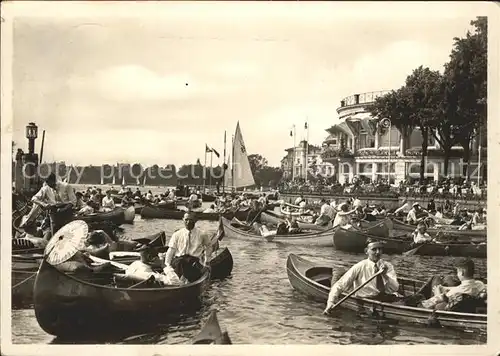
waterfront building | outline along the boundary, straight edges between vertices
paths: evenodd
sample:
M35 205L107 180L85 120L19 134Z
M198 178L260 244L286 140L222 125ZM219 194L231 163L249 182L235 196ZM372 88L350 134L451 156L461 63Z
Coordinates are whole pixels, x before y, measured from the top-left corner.
M307 177L311 177L328 169L332 165L324 163L321 157L322 149L321 147L309 144L303 139L295 148L293 147L285 149L286 154L281 161L281 168L283 172L283 179L305 179L308 171Z
M422 138L419 128L415 129L409 137L403 137L395 126L388 128L381 128L368 110L377 97L388 93L388 91L379 91L352 95L341 100L340 106L337 110L339 117L339 123L332 126L326 130L329 134L322 144L321 160L326 164L331 164L334 168L334 179L341 183L350 182L356 177L369 181L376 181L380 178L386 180L390 177L392 183L397 183L408 178L418 179L420 170ZM428 145L428 154L425 166L425 177L435 181L444 174L444 156L439 143L429 134ZM461 176L463 172L463 148L459 146L453 146L448 171L449 176ZM476 136L471 142L472 154L469 170L472 179L477 179L478 172L477 168L479 144L479 140ZM482 135L481 139L482 153L483 157L481 167L481 181L486 180L486 135Z

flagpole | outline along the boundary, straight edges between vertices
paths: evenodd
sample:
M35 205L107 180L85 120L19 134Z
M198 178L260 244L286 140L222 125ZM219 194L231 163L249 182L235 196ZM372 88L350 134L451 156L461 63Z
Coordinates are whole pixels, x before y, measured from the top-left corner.
M308 150L309 146L308 142L309 138L309 132L308 119L306 116L305 130L306 128L306 150L305 167L306 167L305 178L306 184L308 181L308 155L309 151Z
M292 181L296 180L295 179L295 169L296 151L296 128L294 123L293 128L293 153L292 170Z
M235 138L233 134L232 139L232 149L231 166L231 190L234 186L234 140Z
M206 170L207 152L207 147L206 145L205 152L204 162L203 171L203 175L202 173L203 181L203 188L202 193L205 193L206 177Z
M212 174L213 158L213 148L210 153L210 163L209 180L209 189L212 189L212 176L211 172Z
M225 177L226 169L224 168L226 163L226 131L224 131L224 146L223 159L223 163L222 167L223 171L222 182L222 191L224 194L225 190Z

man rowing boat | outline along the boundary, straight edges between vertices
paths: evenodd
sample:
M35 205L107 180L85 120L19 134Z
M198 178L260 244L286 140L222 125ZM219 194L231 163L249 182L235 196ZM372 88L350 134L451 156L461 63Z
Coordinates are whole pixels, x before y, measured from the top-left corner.
M169 248L165 257L165 264L173 267L179 278L183 277L189 281L192 282L201 277L203 266L206 266L210 260L213 249L212 242L210 236L195 226L196 222L195 214L191 212L187 212L183 218L185 227L180 229L173 234L168 245Z
M340 300L341 295L360 286L382 269L383 273L377 276L376 279L371 281L367 284L354 295L358 297L373 299L386 302L392 302L398 299L397 292L399 288L399 284L395 270L392 264L381 259L381 255L383 251L384 243L380 241L374 241L368 243L365 251L368 257L353 266L337 281L332 286L328 297L327 306L324 313L329 313L330 309Z

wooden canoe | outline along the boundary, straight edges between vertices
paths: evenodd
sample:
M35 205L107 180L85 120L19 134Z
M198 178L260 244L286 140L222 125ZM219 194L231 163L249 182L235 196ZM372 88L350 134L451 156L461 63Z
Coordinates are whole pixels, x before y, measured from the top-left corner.
M212 311L208 319L202 328L199 334L192 340L192 344L232 344L232 343L227 332L223 332L221 328L218 320L216 311Z
M363 253L368 240L378 240L385 241L384 252L391 254L401 254L415 247L411 245L413 239L405 234L403 235L391 237L381 237L372 235L355 228L347 230L341 229L336 230L333 236L334 245L338 250L355 253ZM487 254L487 247L486 243L477 244L471 243L463 243L452 241L442 241L439 243L430 243L422 245L414 254L426 256L444 256L465 257L486 258Z
M370 229L374 226L379 226L381 229L372 229L371 232L372 234L382 236L389 236L389 225L392 226L389 220L384 219L380 220L371 222L362 220L359 222L362 230ZM286 216L272 211L267 210L261 214L261 222L276 225L281 222L286 222ZM304 230L319 231L323 231L331 229L333 225L331 220L326 226L320 226L313 223L304 222L297 219L297 222L300 229ZM387 223L382 224L383 221Z
M444 311L435 311L433 310L381 302L369 299L356 297L353 296L345 301L341 306L345 308L359 312L363 312L374 317L396 320L412 323L427 324L430 318L435 318L444 327L449 327L469 330L486 331L487 325L487 313L464 313ZM330 289L330 284L332 276L332 268L319 265L293 254L289 254L287 261L287 272L290 283L294 289L312 299L324 303L323 307L325 307ZM405 296L413 294L417 291L419 287L423 286L423 282L411 279L399 278L400 286L400 293Z
M181 220L183 217L186 211L182 210L178 210L164 209L156 207L150 206L145 206L141 211L141 217L144 219L153 218L166 219ZM220 214L218 213L204 213L200 211L195 212L197 220L218 221ZM235 213L229 211L224 213L223 216L230 218L236 217L239 219L246 219L248 212L248 207L243 210L239 210Z
M75 216L75 220L82 220L89 224L97 222L103 222L101 221L111 222L118 226L122 225L125 221L125 209L121 208L122 207L118 207L113 210L109 212L100 212L84 215L79 216Z
M146 288L142 287L132 288L117 287L97 284L91 281L84 280L79 277L61 272L43 259L36 277L34 288L34 301L35 315L39 325L46 332L54 336L64 337L99 334L108 330L115 330L117 327L127 329L149 324L154 325L160 321L168 321L170 316L178 315L185 309L190 309L201 306L200 300L208 285L210 277L210 272L207 268L199 280L185 285Z
M454 238L458 240L485 240L487 237L487 230L457 230L448 228L444 225L440 228L431 228L427 229L428 233L433 236L437 236L449 238ZM391 218L394 231L400 231L413 232L416 228L416 226L404 223L403 221L393 218Z

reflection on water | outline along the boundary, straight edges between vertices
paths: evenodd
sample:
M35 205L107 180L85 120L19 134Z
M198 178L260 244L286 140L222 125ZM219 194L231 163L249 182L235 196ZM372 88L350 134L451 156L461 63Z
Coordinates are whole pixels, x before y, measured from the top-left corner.
M383 323L361 318L351 311L340 309L331 317L322 316L324 305L307 299L291 288L286 271L286 259L289 253L295 253L327 265L348 267L365 257L361 254L348 254L329 248L277 245L272 243L248 242L230 239L225 237L220 245L227 246L233 255L234 266L232 277L211 284L200 311L186 316L174 324L155 326L154 330L108 342L152 344L187 344L198 332L212 310L217 310L221 326L228 331L233 343L265 344L474 344L486 342L486 336L446 329L432 329L417 325ZM453 272L454 257L386 256L387 260L391 261L400 275L415 276L424 279L435 273ZM14 343L58 343L67 342L46 334L39 328L32 309L13 310L12 331ZM152 220L144 221L137 217L133 226L124 226L127 239L164 230L170 233L182 226L182 221L162 220ZM476 260L478 274L486 278L486 260ZM200 228L215 231L217 222L198 222Z

